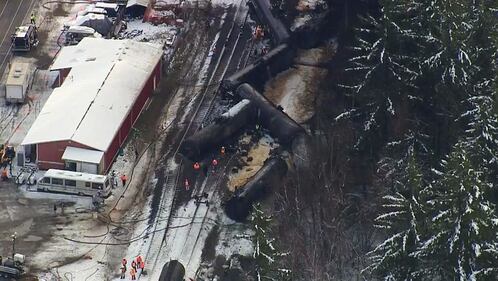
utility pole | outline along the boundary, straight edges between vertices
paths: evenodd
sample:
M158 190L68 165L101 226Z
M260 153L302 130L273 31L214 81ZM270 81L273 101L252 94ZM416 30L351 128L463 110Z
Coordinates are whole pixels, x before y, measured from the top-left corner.
M12 245L12 261L14 261L15 251L15 244L17 233L18 232L14 232L13 236L12 234L11 236L13 244Z

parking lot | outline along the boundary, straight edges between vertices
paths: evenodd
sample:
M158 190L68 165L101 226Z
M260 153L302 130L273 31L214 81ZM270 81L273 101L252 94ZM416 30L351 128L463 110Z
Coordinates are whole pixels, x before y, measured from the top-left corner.
M26 255L27 263L30 264L30 257L35 253L42 243L47 241L52 236L57 235L56 231L60 231L66 226L77 220L85 220L91 218L92 214L88 211L91 205L91 198L59 194L45 193L33 191L26 191L26 187L20 188L16 184L2 182L0 186L0 254L4 257L12 255L12 240L11 236L16 232L15 252ZM54 213L54 205L58 207Z

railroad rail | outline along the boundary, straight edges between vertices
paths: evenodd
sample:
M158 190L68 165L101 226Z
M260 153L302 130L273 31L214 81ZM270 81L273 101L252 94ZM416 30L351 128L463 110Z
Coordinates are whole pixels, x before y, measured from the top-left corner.
M209 80L205 83L205 87L198 98L199 100L190 120L181 136L173 153L167 154L167 158L174 159L179 153L180 146L184 139L196 131L206 120L212 112L214 107L220 84L227 71L242 33L242 31L247 19L246 14L243 14L244 22L240 26L233 20L225 42L219 54L213 70L209 76ZM166 182L163 190L167 191L174 191L171 197L164 193L161 198L159 212L166 213L165 216L157 215L150 243L146 255L146 259L153 266L149 269L153 272L157 268L160 252L166 241L168 231L171 227L172 217L177 203L178 195L183 187L179 182L179 178L183 168L184 160L180 157L180 162L171 169L166 172ZM193 194L201 194L208 191L209 195L208 200L211 199L212 187L217 185L208 185L208 181L213 178L208 176L199 187L195 186L193 190ZM244 8L245 1L242 0L236 8L234 16L234 20L241 13L248 13ZM194 211L190 225L194 223L200 205L199 203ZM191 256L199 240L200 233L198 233L193 248L189 255ZM232 47L226 45L232 36L236 36ZM164 223L159 220L162 217L168 217L165 221L164 230L158 231ZM202 223L206 222L205 221L209 206L206 206L206 211L202 217ZM159 247L152 249L152 245L156 245L155 241L161 239ZM217 169L225 169L231 159L222 166ZM221 174L214 180L218 182L222 179ZM193 85L191 90L197 86ZM168 168L168 161L165 166ZM236 29L236 35L233 35Z

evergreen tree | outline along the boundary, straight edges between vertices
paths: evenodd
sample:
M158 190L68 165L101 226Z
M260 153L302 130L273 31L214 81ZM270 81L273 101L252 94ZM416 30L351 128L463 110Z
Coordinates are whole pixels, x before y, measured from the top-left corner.
M482 195L494 186L490 183L486 182L480 167L473 164L464 145L459 142L447 160L443 161L441 171L434 170L438 179L427 190L428 204L431 210L428 220L430 224L427 235L415 256L425 262L419 273L426 277L438 276L438 280L498 280L498 241L497 237L498 229L497 219L494 213L494 206Z
M421 2L424 7L426 22L421 22L420 26L426 30L423 52L427 55L424 64L439 83L456 86L464 90L470 90L477 85L494 80L494 64L491 59L496 57L496 45L493 39L498 22L494 11L498 6L498 1L437 0Z
M462 117L468 120L466 133L465 144L472 153L472 157L477 161L483 161L491 179L496 178L498 171L498 112L495 106L495 102L490 96L476 96L468 99L470 110L463 114Z
M262 281L266 280L273 281L285 281L290 280L291 271L280 267L281 260L286 254L279 251L275 244L275 240L272 236L271 229L271 224L272 220L271 216L266 216L258 204L256 204L252 213L251 222L254 232L253 240L254 248L254 258L256 262L256 281Z
M420 201L420 191L423 185L422 180L422 175L416 163L415 156L411 153L406 168L405 178L395 183L395 188L396 192L392 195L384 196L384 201L383 208L387 211L376 218L376 227L382 229L387 232L388 238L368 254L373 263L365 269L384 280L408 281L415 280L425 280L418 275L419 262L413 254L416 250L421 239L421 232L423 232L425 226L421 224L425 215L423 206Z
M417 87L416 83L421 75L422 61L419 54L419 41L423 38L416 33L418 18L420 14L421 5L416 1L403 0L399 1L383 0L379 1L381 8L379 17L370 15L361 18L360 27L355 30L356 36L352 49L353 55L349 62L349 66L345 69L346 77L339 86L346 90L347 94L352 100L352 107L345 113L340 115L336 120L353 117L362 121L360 129L359 140L355 147L360 150L367 144L374 144L378 141L389 141L394 144L406 145L405 140L411 141L422 134L417 126L421 123L415 117L408 121L415 132L409 132L404 136L400 136L395 139L389 140L389 136L385 134L387 127L392 120L399 117L398 110L402 107L403 118L407 118L406 110L416 107L422 100L417 95ZM413 141L420 143L425 142L422 138Z

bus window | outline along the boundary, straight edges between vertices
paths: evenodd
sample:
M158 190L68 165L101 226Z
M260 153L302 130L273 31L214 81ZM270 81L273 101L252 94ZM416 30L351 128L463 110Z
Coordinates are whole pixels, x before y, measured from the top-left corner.
M62 187L63 183L63 180L58 178L52 178L52 184L55 185L61 185Z
M99 183L92 183L92 189L103 189L103 184Z
M43 177L40 182L42 183L49 184L50 184L50 177Z
M109 185L109 179L106 179L105 183L105 187L108 187Z
M74 180L70 180L66 179L65 181L65 185L71 187L76 187L76 181Z
M85 182L85 186L86 188L90 188L91 187L91 183L89 182Z

